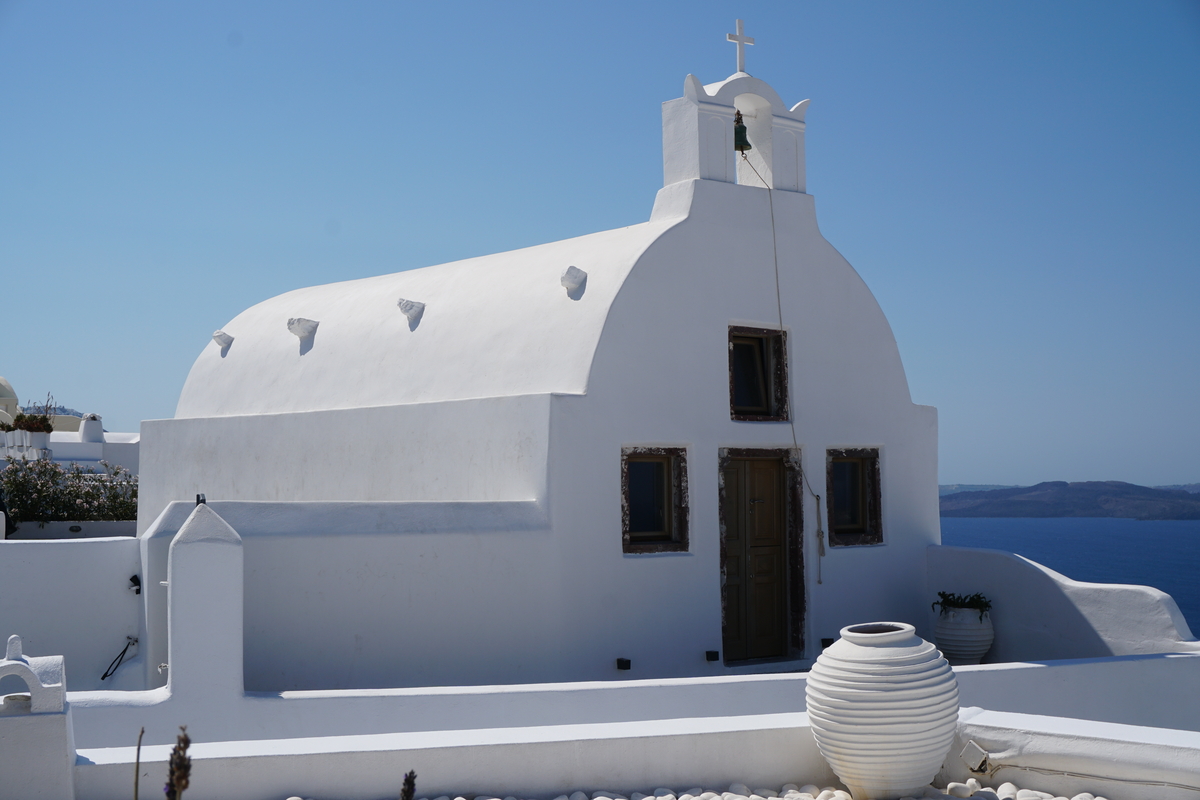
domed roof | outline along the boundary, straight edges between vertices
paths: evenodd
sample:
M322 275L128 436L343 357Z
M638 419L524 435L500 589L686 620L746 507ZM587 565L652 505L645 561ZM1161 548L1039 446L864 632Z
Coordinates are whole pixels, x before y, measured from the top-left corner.
M197 358L182 390L175 417L186 418L287 413L531 394L585 392L593 355L612 303L634 264L663 231L681 221L677 218L649 222L544 245L393 274L295 290L255 305L231 320ZM566 288L568 267L586 274L586 283L577 290Z
M0 376L0 399L12 399L16 400L18 396L10 383L4 378Z

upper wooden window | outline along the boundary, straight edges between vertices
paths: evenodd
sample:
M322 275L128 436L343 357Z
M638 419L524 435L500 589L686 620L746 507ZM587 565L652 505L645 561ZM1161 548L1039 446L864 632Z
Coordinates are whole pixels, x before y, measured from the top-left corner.
M827 451L827 506L830 544L837 546L877 544L882 543L882 525L879 456L877 449L843 449Z
M688 551L688 526L686 452L683 448L626 447L622 449L621 472L622 496L623 552L630 553L671 552Z
M729 365L730 411L732 419L751 421L788 421L788 412L786 346L786 332L775 330L730 326L729 331Z

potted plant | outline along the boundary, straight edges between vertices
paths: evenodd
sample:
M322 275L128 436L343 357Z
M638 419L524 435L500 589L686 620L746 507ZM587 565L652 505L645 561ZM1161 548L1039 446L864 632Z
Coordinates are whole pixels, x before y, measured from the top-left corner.
M990 616L991 602L981 593L966 595L938 591L939 600L932 602L932 608L941 608L935 632L938 647L952 665L978 664L990 649L994 638L994 630Z
M46 402L43 406L31 406L28 412L18 413L13 419L14 430L27 432L27 436L23 437L24 446L38 450L49 450L49 435L53 430L53 411L54 407L53 398L48 395Z

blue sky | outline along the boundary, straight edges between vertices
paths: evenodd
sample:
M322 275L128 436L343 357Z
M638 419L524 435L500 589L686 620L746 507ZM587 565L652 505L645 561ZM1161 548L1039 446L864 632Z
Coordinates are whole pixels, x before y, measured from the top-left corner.
M214 330L255 302L293 288L414 268L645 221L661 179L661 102L680 96L687 72L713 83L735 71L734 46L723 41L738 16L746 20L748 71L772 84L788 104L811 97L807 135L808 181L823 232L863 275L893 324L915 401L940 408L941 482L988 483L1116 479L1151 485L1200 481L1200 2L777 3L72 3L0 2L0 271L4 309L0 369L26 401L52 392L65 405L102 414L109 429L133 430L141 419L169 417L192 362Z

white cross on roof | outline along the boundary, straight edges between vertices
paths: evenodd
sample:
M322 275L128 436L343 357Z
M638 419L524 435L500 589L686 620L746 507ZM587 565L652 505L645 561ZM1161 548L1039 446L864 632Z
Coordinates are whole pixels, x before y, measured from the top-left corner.
M754 45L755 41L754 38L743 35L743 20L737 18L736 23L736 34L727 34L727 40L737 44L737 72L745 72L745 45Z

